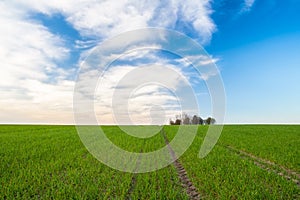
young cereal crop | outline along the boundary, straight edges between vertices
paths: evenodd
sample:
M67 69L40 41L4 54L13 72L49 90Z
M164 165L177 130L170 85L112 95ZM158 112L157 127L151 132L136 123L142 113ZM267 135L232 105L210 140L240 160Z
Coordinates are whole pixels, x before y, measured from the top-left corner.
M0 199L189 199L186 189L182 185L178 172L173 164L153 172L138 174L123 172L113 169L100 162L90 154L81 141L74 126L16 125L1 125L0 130ZM186 171L189 178L203 199L300 199L299 172L300 168L299 164L300 126L273 126L262 125L236 126L224 126L224 130L218 142L212 151L203 160L198 157L199 151L206 133L208 126L199 126L197 134L192 144L179 160ZM166 144L163 132L170 142L174 138L179 126L163 126L164 132L159 131L148 138L137 138L126 134L122 131L122 127L112 126L103 126L106 135L112 143L129 152L144 153L151 152L163 148ZM183 128L184 134L191 134L189 125ZM148 131L154 127L144 126L138 129ZM153 165L153 159L143 165ZM137 161L137 167L141 167Z
M299 198L299 185L295 184L292 180L288 180L277 173L263 168L255 163L252 159L245 157L241 157L241 155L227 148L223 143L227 142L226 145L234 145L238 143L242 143L251 140L251 138L248 140L248 136L245 131L251 132L256 131L261 134L263 134L261 130L259 126L249 128L241 126L225 126L225 130L222 134L222 136L217 144L209 155L203 159L198 158L198 153L208 127L206 126L200 126L196 137L192 145L180 159L181 162L187 171L189 176L202 195L208 199L292 199ZM299 132L294 131L293 136L282 138L282 143L293 145L296 141L289 141L290 137L299 140ZM299 162L294 159L300 159L295 152L298 151L296 146L293 148L286 148L286 153L292 155L295 163ZM165 129L169 138L172 138L178 127L168 126ZM265 150L265 155L278 153L275 157L280 157L280 153L274 150L279 143L270 143L274 146L269 151ZM235 140L231 134L230 129L235 130L238 140ZM252 145L248 142L249 150L258 144L256 143ZM263 137L270 139L273 136L269 136L267 131ZM294 128L300 130L300 126ZM238 134L239 129L243 130ZM263 125L261 128L264 129ZM300 145L298 141L298 146Z

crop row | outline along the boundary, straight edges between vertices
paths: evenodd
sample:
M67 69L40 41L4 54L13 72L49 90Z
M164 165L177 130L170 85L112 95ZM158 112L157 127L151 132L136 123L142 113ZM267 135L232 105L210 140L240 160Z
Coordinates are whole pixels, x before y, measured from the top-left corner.
M74 126L21 126L2 126L0 128L0 199L115 199L188 199L186 192L182 186L176 170L173 165L151 172L139 174L123 172L111 168L100 162L90 154L81 141ZM270 161L280 169L283 167L299 173L299 164L300 126L256 126L226 126L217 144L211 152L203 159L198 158L199 150L207 131L208 126L200 126L192 144L178 161L184 166L190 180L197 189L201 196L207 199L296 199L300 197L299 185L267 168L259 165L248 155ZM111 142L125 151L144 154L163 149L166 144L163 136L160 131L161 127L149 126L131 127L103 126L102 129ZM183 133L179 138L175 138L179 126L164 126L164 131L170 141L176 140L188 145L188 139L191 135L193 126L181 126ZM146 159L138 158L136 162L136 168L149 168L159 166L159 162L170 159L169 151L164 153L168 153ZM143 138L133 137L142 131ZM181 150L179 146L173 145L174 150ZM132 131L133 135L127 134L123 130ZM119 162L125 169L126 163ZM107 157L109 153L107 148Z
M188 197L183 192L175 171L172 165L157 171L141 174L135 174L118 171L106 166L93 157L82 144L73 126L1 126L0 131L0 155L1 159L0 166L0 199L105 199L161 199L165 197L176 199L185 199ZM123 132L120 128L112 126L102 127L109 139L119 147L132 152L149 152L164 146L164 141L160 134L156 134L152 137L143 139L129 136Z
M180 159L188 173L188 175L201 194L208 199L294 199L299 198L300 192L299 187L294 182L287 180L283 177L277 174L257 166L252 160L232 151L225 146L232 145L240 147L238 144L247 144L244 148L250 151L253 149L262 149L261 144L269 141L265 141L256 143L248 137L253 131L257 131L256 135L261 134L268 134L268 132L263 133L259 126L249 128L241 126L230 126L225 128L219 141L209 155L202 159L198 157L199 151L208 128L207 126L201 126L193 143ZM280 158L280 150L275 147L281 143L275 143L269 144L274 147L266 150L263 155L276 154L275 158ZM288 154L290 153L294 159L287 159L290 163L286 166L291 166L295 159L299 159L295 153L295 146L292 148L286 148ZM172 138L176 132L177 127L167 126L165 129L168 137ZM294 144L294 141L289 141L283 140L282 143L289 143ZM231 136L231 130L235 130L235 134ZM265 138L272 138L272 136L264 135ZM299 138L296 132L293 138ZM239 129L243 131L238 132Z

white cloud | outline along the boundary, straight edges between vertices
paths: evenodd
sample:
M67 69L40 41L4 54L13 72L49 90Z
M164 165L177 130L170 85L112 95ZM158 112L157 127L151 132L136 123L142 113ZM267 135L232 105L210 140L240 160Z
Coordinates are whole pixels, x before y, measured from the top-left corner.
M244 4L241 10L241 13L245 12L250 11L255 2L255 0L244 0Z
M126 54L121 57L117 54L113 54L109 56L112 59L119 57L118 61L126 62L122 64L118 63L110 65L108 69L105 68L103 76L99 79L98 86L96 93L93 89L100 74L97 70L97 66L103 62L102 56L97 53L93 54L91 59L86 60L87 67L85 67L80 75L80 82L76 91L80 93L75 104L80 103L78 113L90 111L90 103L93 102L96 110L96 115L98 120L101 124L122 123L120 124L141 123L146 124L155 121L155 123L161 122L173 117L175 113L180 113L181 109L181 100L185 99L185 107L191 102L189 100L191 96L186 96L182 94L188 91L193 95L194 91L189 90L190 76L188 67L182 67L180 63L173 59L170 60L160 56L161 52L158 52L154 49L143 49L136 51L132 51ZM142 58L148 61L145 63L136 62L136 59ZM93 120L88 120L87 117L78 117L86 123ZM195 73L193 78L201 79L199 74ZM82 104L83 99L86 99L87 104ZM162 116L156 112L164 111ZM158 105L162 109L155 109ZM94 101L94 93L97 95Z
M61 124L66 123L73 123L72 105L71 100L72 100L74 83L73 81L60 81L56 84L50 84L44 83L40 81L30 79L32 80L25 80L21 81L22 87L15 87L15 89L1 90L0 107L1 112L0 117L2 123L57 123Z
M102 0L104 1L86 0L76 1L76 3L69 1L62 1L56 0L50 1L29 0L21 2L17 1L12 1L15 6L20 7L31 12L40 12L49 15L59 13L65 16L66 20L71 24L84 36L91 36L104 38L111 37L123 32L140 28L151 27L159 27L176 29L176 23L179 18L187 23L190 23L198 34L202 42L208 42L210 39L212 34L215 30L215 26L210 16L212 12L209 0L199 1L187 0L183 1L177 0L162 1L156 0L151 1L147 0L120 0L116 1Z
M96 93L96 97L95 106L98 120L101 124L110 122L111 123L119 123L124 124L139 123L148 124L153 121L165 121L180 111L179 99L177 99L175 93L179 91L179 86L186 87L188 82L176 67L171 65L167 66L163 65L163 66L155 64L156 65L148 65L142 68L130 66L115 66L106 71L99 84ZM162 120L155 119L155 111L152 112L154 118L151 118L151 109L160 105L165 114L164 116L159 116Z
M26 20L24 14L18 10L5 5L4 2L0 2L0 7L1 11L0 16L0 25L1 29L0 36L0 57L1 63L0 86L11 86L16 84L21 79L28 79L35 78L33 79L44 80L48 78L45 73L50 73L54 71L56 67L55 62L63 59L68 56L68 50L63 45L63 40L57 36L52 34L44 27L33 21Z
M183 19L184 19L188 22L192 23L193 27L197 31L199 36L202 37L202 43L204 43L208 42L211 38L212 33L214 32L216 28L215 25L210 17L211 12L212 14L212 10L210 7L210 2L209 0L199 1L187 0L189 1L181 1L179 0L179 6L181 9Z
M215 26L210 17L211 11L209 0L196 2L192 0L181 1L177 0L162 2L157 0L149 1L130 0L111 1L81 0L76 2L55 0L49 1L32 0L22 1L0 1L0 59L1 63L0 84L1 93L0 104L0 122L54 122L59 123L72 122L72 95L74 82L67 79L70 74L74 75L76 70L67 70L57 64L67 60L71 50L66 47L64 39L49 30L32 16L37 13L41 13L51 16L60 13L84 38L92 38L96 41L102 41L110 37L115 36L122 32L150 26L177 29L176 24L179 19L190 24L195 30L201 42L205 43L209 41L212 34L215 30ZM120 43L128 42L132 39L143 38L147 37L150 43L153 42L153 48L160 47L151 40L151 35L134 35L130 38L120 38L111 44L110 48L117 48ZM110 72L113 77L117 79L130 71L130 66ZM150 100L158 104L170 99L170 95L161 94L160 98ZM95 43L78 41L75 45L83 49L88 48ZM103 87L107 90L105 94L111 94L112 82L108 82ZM174 77L168 77L173 86L178 85L178 79ZM89 50L80 52L83 60L90 51ZM90 77L96 76L97 72L91 72ZM102 101L108 100L108 96L103 96ZM153 92L158 92L158 88L153 87ZM141 54L136 54L132 57L144 56ZM137 103L133 110L138 110L138 103ZM150 73L143 76L150 76ZM152 59L160 59L152 57Z
M61 116L65 115L65 109L61 109L60 105L66 106L65 108L70 107L71 100L65 101L65 99L70 99L70 94L72 90L72 82L65 80L68 72L58 67L56 63L63 60L68 57L69 51L64 45L63 39L49 32L47 28L35 21L27 18L27 13L20 9L2 1L0 4L0 30L0 59L1 63L0 84L1 91L0 106L0 121L5 123L12 122L18 123L23 122L49 122L54 121L58 122L61 120L54 117L55 113L61 112ZM70 113L71 109L67 112Z
M245 0L245 6L249 8L251 8L255 1L256 0Z

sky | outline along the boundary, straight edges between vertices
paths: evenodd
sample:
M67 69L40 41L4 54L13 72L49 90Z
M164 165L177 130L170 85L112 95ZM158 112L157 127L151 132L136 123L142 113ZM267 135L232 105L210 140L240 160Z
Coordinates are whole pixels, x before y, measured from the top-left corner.
M273 123L280 124L300 124L300 114L300 4L299 0L220 0L150 1L146 0L120 1L106 1L84 0L73 3L69 1L39 1L35 0L19 1L0 1L0 59L1 63L0 84L0 123L39 123L74 124L74 107L73 103L74 89L81 74L87 80L99 80L99 64L113 56L115 60L102 76L101 80L94 91L93 101L98 124L129 123L138 124L165 123L175 115L183 111L192 115L197 114L204 118L214 115L210 91L206 83L220 75L223 81L226 97L226 111L224 123L231 124ZM126 32L148 27L163 28L184 34L202 46L206 50L197 60L203 71L207 65L216 65L219 71L205 71L200 75L179 56L160 49L162 44L153 39L152 35L140 34L121 40L114 46L115 50L133 39L138 48L146 45L140 41L147 41L151 47L124 54L120 51L104 55L97 64L87 62L97 47ZM192 104L188 87L191 87L198 106L187 107ZM93 64L93 70L85 71L84 65ZM151 76L155 81L145 85L141 80L150 80ZM175 48L180 48L180 43L174 39ZM217 118L217 122L222 123L223 119ZM183 98L190 99L185 102ZM162 80L162 84L156 83Z

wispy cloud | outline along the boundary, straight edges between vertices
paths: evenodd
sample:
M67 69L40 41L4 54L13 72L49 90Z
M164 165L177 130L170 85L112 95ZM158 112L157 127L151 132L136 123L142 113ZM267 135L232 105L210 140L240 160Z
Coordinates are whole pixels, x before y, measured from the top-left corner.
M241 13L250 11L253 6L255 2L255 0L244 0L243 6L240 12L241 12Z
M1 1L0 4L0 30L0 59L1 63L0 84L1 95L0 102L0 121L6 123L13 122L17 123L24 122L50 122L63 123L62 120L55 117L59 111L62 117L66 115L66 109L71 107L70 100L65 100L72 98L72 81L65 80L69 73L56 64L69 56L69 50L64 45L64 40L60 37L51 33L48 29L32 19L27 19L28 15L25 11ZM65 122L71 123L70 113ZM72 109L68 109L69 114Z
M171 60L159 57L161 52L147 50L134 52L125 55L116 63L110 66L99 80L96 92L96 97L94 102L98 120L101 124L106 123L110 123L131 124L131 120L135 122L146 124L153 123L153 121L167 122L168 119L174 117L174 113L182 112L180 102L185 99L185 107L191 107L187 104L193 105L184 94L186 92L194 93L190 90L193 86L192 81L195 77L198 81L202 77L196 72L191 73L190 69L183 64L181 60ZM93 85L93 80L98 78L94 66L98 65L87 65L92 66L84 69L87 71L82 73L80 81L82 97L85 99L94 99L94 96L88 92L94 93L94 90L90 90L89 86ZM148 62L143 64L135 61L140 59L140 54ZM156 106L160 106L159 111L152 108ZM163 111L163 115L159 115L155 112ZM152 117L159 116L160 120ZM104 60L95 58L94 60ZM122 64L120 64L124 61L128 61Z
M177 0L167 2L155 1L124 1L100 1L86 0L75 2L54 0L50 1L40 1L36 0L20 1L0 1L0 59L1 63L0 84L1 93L0 104L0 122L33 122L53 122L57 123L72 122L72 96L74 80L69 80L69 75L75 75L76 69L66 69L63 64L72 53L72 49L68 49L63 37L54 33L33 16L39 12L50 17L57 14L61 15L86 41L78 41L74 46L80 50L81 57L84 58L89 52L89 47L93 46L95 41L100 42L110 37L117 35L122 32L150 26L176 29L179 18L192 26L199 42L208 43L215 29L215 25L210 17L211 12L210 1L202 1L196 2L192 0L181 1ZM121 70L111 72L117 76L122 75ZM125 39L117 42L126 42ZM73 65L78 66L79 62ZM162 95L166 99L170 98Z
M103 38L111 37L125 31L133 30L138 28L153 27L160 27L176 29L176 24L179 19L192 25L200 40L201 41L206 42L210 39L212 34L215 30L215 25L210 17L212 11L209 0L199 1L188 0L184 1L176 0L164 2L156 0L152 1L144 0L136 0L130 1L126 0L112 1L107 0L103 1L96 1L90 0L80 1L75 4L67 1L64 2L56 0L52 1L47 1L29 0L24 2L12 1L13 5L29 12L34 12L43 13L47 15L51 15L59 13L63 15L70 24L84 36L98 37Z

